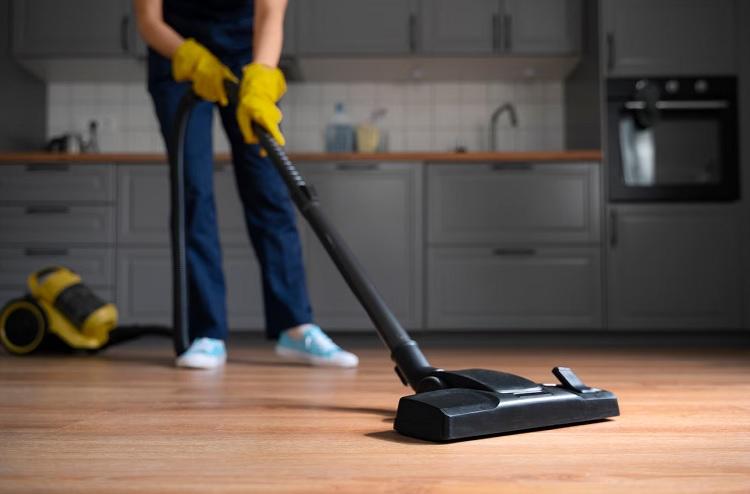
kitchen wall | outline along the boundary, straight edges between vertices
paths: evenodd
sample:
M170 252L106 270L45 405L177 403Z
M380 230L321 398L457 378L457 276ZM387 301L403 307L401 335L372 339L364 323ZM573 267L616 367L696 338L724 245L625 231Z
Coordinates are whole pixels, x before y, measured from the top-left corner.
M292 83L281 104L285 117L283 125L290 151L323 151L325 125L333 114L335 102L343 102L354 122L363 122L375 108L384 108L388 111L381 124L388 134L389 150L452 150L458 146L464 146L471 150L486 150L488 146L488 124L492 111L503 102L512 102L518 110L519 127L511 128L507 115L501 116L497 142L500 150L556 150L564 147L563 83L559 81L530 81L524 82L470 83L402 83L398 84L338 83ZM149 97L143 84L85 83L50 83L48 87L47 136L73 130L82 131L91 117L101 121L100 149L107 152L139 152L164 151ZM220 152L229 149L217 118L214 123L215 149Z

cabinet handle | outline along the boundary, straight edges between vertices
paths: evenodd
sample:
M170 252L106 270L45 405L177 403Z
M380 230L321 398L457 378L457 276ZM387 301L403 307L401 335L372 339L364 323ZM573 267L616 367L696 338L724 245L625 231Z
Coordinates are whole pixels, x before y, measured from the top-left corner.
M615 60L615 43L614 36L611 32L606 35L606 39L607 59L606 64L608 72L612 72L614 68Z
M504 27L504 42L505 46L504 47L505 51L510 51L512 48L512 15L508 14L504 16L505 29Z
M24 251L24 255L28 257L45 256L43 257L63 256L67 256L69 253L68 249L64 248L26 248Z
M379 165L375 163L364 164L344 163L340 163L336 165L336 170L343 171L373 171L379 169Z
M26 171L31 172L45 172L49 171L54 172L64 172L70 170L70 165L66 164L48 163L34 163L32 164L27 164L25 167Z
M614 210L610 210L610 223L609 238L609 242L611 247L616 247L618 240L618 223L617 212Z
M120 31L120 36L121 48L124 53L129 53L130 49L129 42L129 33L130 15L124 15L121 20Z
M408 24L409 45L409 49L412 53L416 52L417 48L417 41L416 36L417 38L416 28L417 28L416 24L417 20L416 15L412 13L409 15Z
M537 253L535 249L531 248L496 248L498 249L493 249L492 254L495 256L533 256Z
M533 170L533 165L529 163L495 163L490 166L493 171L529 171Z
M70 212L70 208L68 206L60 205L37 205L35 206L29 206L25 208L25 213L29 215L42 214L66 214Z

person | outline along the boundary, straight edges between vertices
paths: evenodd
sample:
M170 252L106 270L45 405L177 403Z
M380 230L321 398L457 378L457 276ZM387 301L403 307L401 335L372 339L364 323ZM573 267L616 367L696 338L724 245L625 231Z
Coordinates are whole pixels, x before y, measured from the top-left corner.
M262 151L250 125L251 120L259 123L283 146L285 141L279 126L283 115L276 104L286 91L285 79L277 66L281 51L286 0L133 0L139 31L148 45L148 88L168 151L173 152L169 144L178 105L185 92L192 90L204 100L194 108L187 128L185 154L186 220L190 347L176 361L177 366L195 368L217 368L226 362L227 325L225 291L212 182L213 165L212 122L216 106L230 144L236 181L243 206L248 234L261 267L267 337L276 341L276 353L284 358L304 361L316 365L355 367L358 363L357 356L340 348L315 324L307 292L300 240L292 203L282 178ZM227 80L239 84L239 99L234 108L228 100L224 85Z

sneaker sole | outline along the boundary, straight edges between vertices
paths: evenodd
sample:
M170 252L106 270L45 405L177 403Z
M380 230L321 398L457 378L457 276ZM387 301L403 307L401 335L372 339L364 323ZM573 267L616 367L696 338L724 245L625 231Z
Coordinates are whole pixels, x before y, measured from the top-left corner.
M226 362L226 357L217 358L198 355L186 357L178 357L176 360L176 366L181 368L202 369L209 370L218 368L224 366Z
M358 366L358 360L352 363L338 362L332 361L324 358L318 357L283 347L276 346L275 351L277 355L286 359L298 362L306 363L317 366L325 367L354 368Z

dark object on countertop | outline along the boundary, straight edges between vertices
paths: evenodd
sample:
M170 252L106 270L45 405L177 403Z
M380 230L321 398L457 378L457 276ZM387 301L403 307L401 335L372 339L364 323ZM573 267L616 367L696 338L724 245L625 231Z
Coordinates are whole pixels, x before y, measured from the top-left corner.
M98 135L98 122L95 120L90 120L88 127L88 139L84 139L80 133L67 133L56 136L50 139L45 146L45 151L50 152L74 154L81 153L94 153L99 152Z
M54 137L49 140L45 146L45 151L50 152L74 154L81 152L83 139L80 134L74 133L66 133Z

